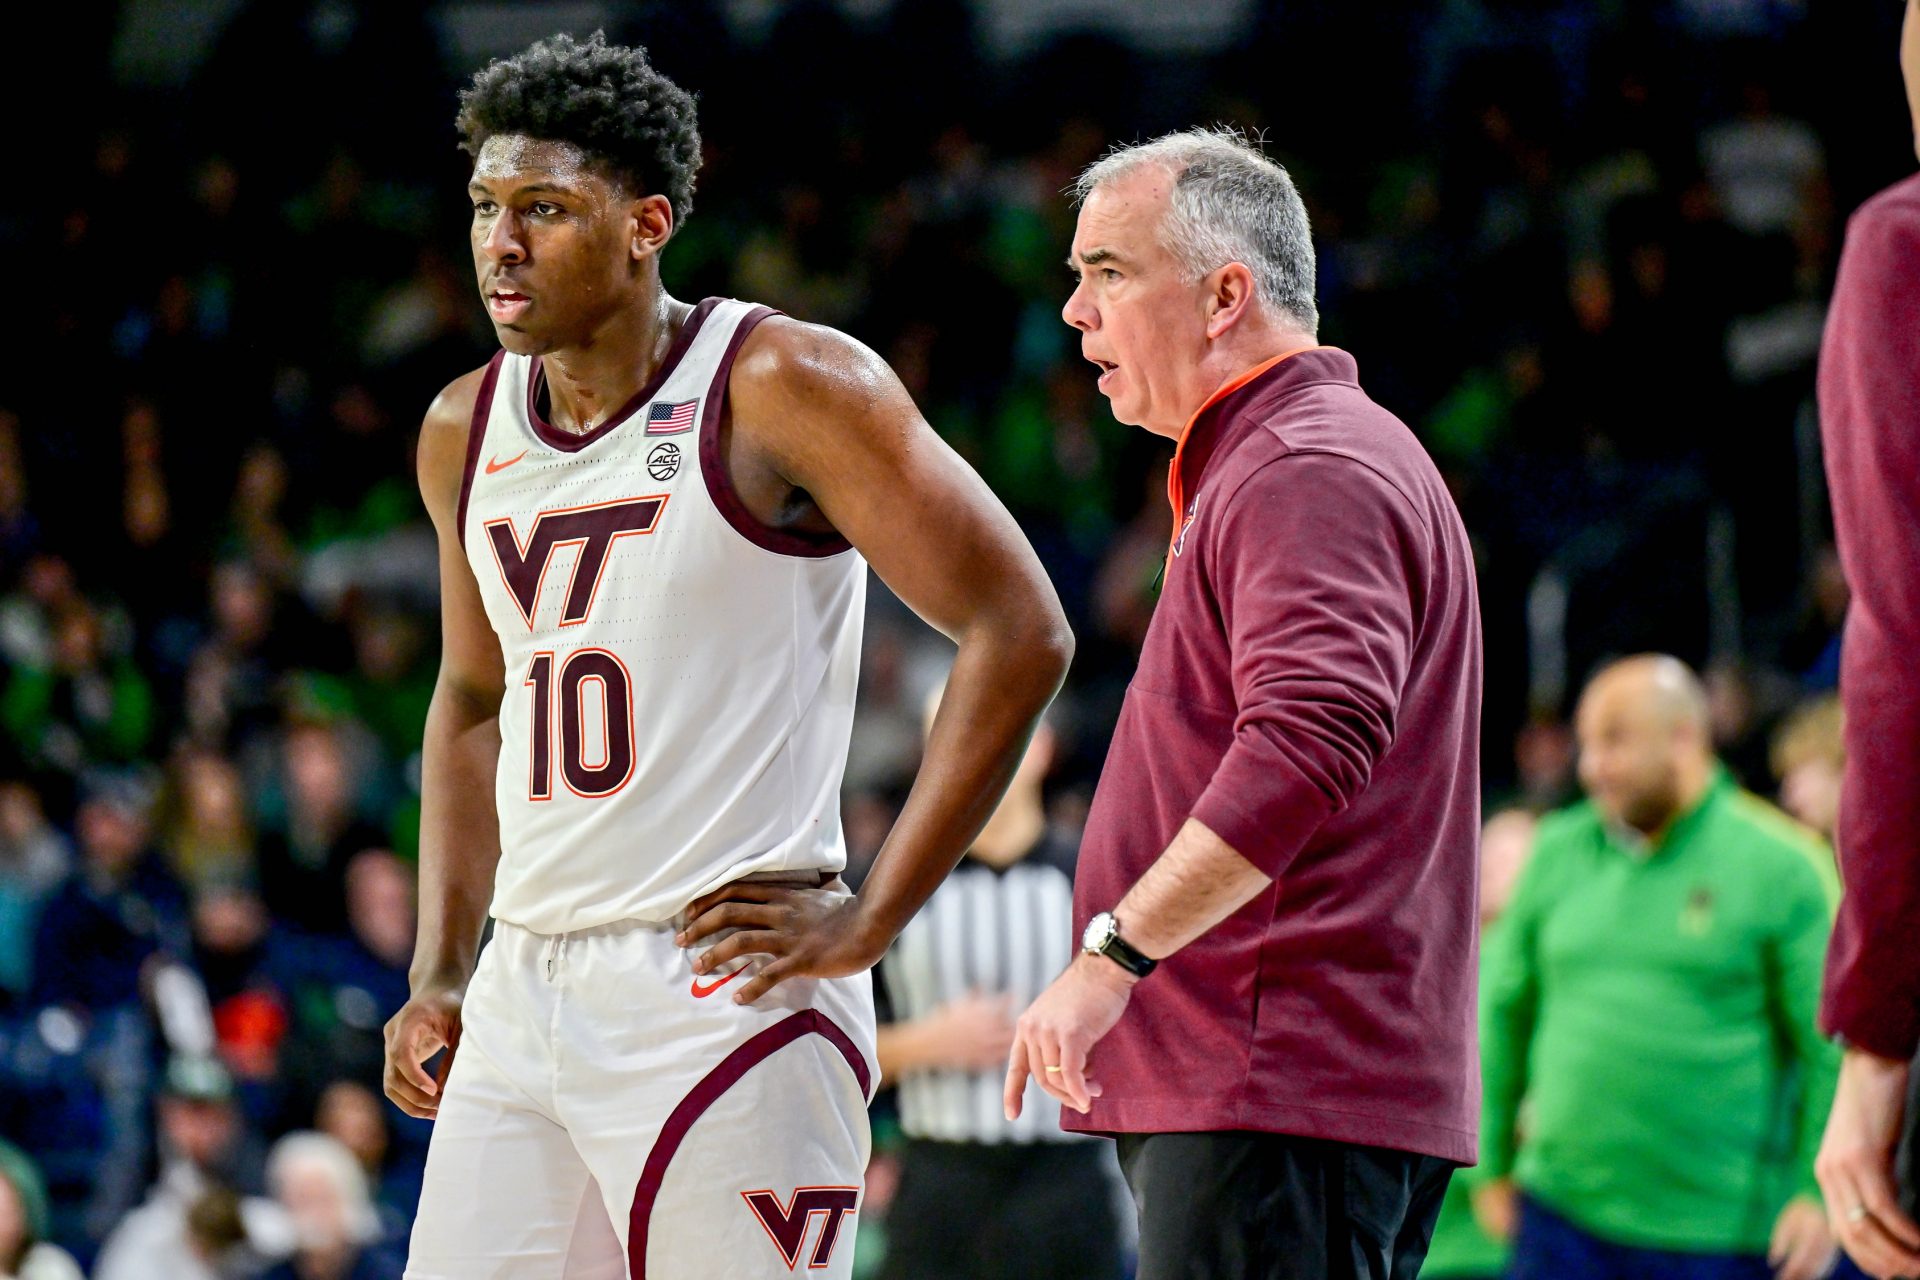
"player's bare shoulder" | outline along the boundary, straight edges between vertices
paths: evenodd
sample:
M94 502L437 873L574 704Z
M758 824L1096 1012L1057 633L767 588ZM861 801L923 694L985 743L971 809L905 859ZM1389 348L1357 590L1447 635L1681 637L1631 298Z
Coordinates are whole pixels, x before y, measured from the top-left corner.
M747 337L733 366L730 387L736 425L772 454L782 456L796 447L819 446L823 427L830 428L829 438L845 443L849 432L879 430L895 435L906 422L917 422L920 416L897 376L877 353L850 336L832 328L775 315L758 324Z
M492 366L487 364L452 381L433 399L422 422L417 453L418 484L429 512L438 526L451 517L458 502L475 410Z

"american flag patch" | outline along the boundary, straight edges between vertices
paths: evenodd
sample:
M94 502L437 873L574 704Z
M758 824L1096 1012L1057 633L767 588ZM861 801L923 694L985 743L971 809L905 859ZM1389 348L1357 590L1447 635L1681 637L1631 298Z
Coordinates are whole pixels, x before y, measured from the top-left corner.
M646 435L651 436L678 434L692 428L699 400L695 399L677 403L655 402L650 407L647 418Z

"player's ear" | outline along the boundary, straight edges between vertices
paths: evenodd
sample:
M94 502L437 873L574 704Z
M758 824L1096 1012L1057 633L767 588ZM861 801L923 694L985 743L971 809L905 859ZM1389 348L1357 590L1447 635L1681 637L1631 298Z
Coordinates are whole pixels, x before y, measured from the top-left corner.
M674 215L670 200L662 195L648 195L633 202L629 208L630 256L636 261L658 253L672 235L674 224Z
M1207 328L1208 339L1218 339L1243 318L1254 300L1254 281L1250 268L1238 261L1228 263L1205 277Z

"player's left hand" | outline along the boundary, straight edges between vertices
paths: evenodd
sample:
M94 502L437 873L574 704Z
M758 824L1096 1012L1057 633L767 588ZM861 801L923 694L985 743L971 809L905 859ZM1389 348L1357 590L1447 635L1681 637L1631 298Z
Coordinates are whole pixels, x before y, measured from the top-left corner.
M839 978L871 968L885 950L884 940L876 946L874 932L860 911L859 900L843 891L743 881L731 884L695 900L688 908L686 925L675 937L679 946L691 947L721 931L736 930L693 959L694 974L706 974L748 954L771 957L732 997L737 1004L753 1003L788 978Z
M1809 1196L1790 1199L1777 1219L1772 1231L1768 1259L1778 1280L1814 1280L1826 1274L1834 1262L1837 1246L1829 1230L1825 1210L1817 1199Z
M1035 1000L1017 1023L1003 1100L1007 1119L1014 1120L1022 1110L1025 1082L1030 1075L1048 1094L1084 1115L1102 1091L1098 1082L1086 1076L1087 1059L1092 1048L1117 1022L1127 1006L1136 979L1107 957L1082 954Z

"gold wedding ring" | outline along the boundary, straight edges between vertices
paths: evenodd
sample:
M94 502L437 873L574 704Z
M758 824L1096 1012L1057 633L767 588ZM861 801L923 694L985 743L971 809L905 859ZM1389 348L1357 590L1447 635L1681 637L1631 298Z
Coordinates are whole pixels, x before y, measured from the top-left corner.
M1059 1073L1064 1069L1058 1065L1045 1065L1044 1070L1048 1073Z
M1857 1204L1846 1210L1845 1219L1850 1223L1857 1223L1865 1219L1868 1215L1868 1211L1864 1205Z

